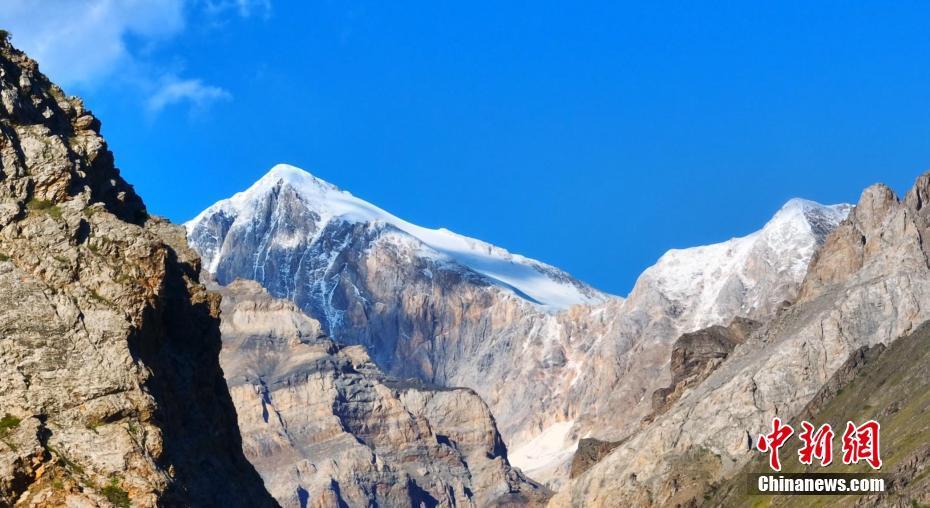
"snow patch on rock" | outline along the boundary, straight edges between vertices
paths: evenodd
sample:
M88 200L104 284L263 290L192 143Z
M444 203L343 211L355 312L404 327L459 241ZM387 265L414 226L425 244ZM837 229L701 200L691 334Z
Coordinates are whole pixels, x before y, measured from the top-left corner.
M571 438L571 431L575 422L573 420L556 423L544 429L540 434L516 448L509 455L511 464L520 469L531 478L553 478L553 471L569 461L577 448L577 440Z

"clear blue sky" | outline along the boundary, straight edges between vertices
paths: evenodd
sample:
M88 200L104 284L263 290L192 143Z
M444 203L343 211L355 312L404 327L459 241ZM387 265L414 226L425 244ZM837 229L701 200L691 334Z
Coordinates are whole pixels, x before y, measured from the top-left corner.
M930 163L930 2L898 2L732 2L469 2L203 1L161 0L165 11L134 20L130 11L112 14L125 27L108 36L119 54L93 76L78 75L81 56L42 54L69 92L82 94L98 116L125 177L136 185L152 212L183 222L215 201L244 188L279 161L298 165L408 220L430 227L442 226L556 265L604 290L626 295L638 274L668 249L720 241L758 229L788 198L799 196L823 202L855 201L863 187L880 180L903 192ZM56 35L40 36L26 10L4 21L17 41L34 46Z

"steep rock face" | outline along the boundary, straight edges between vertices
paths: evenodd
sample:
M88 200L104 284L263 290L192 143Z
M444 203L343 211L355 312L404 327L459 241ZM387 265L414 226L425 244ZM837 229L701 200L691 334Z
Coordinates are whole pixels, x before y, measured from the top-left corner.
M506 449L486 404L471 390L431 388L415 381L401 382L384 376L360 346L342 347L321 334L319 323L303 314L292 302L272 298L254 281L236 281L218 290L223 294L223 350L221 358L239 418L245 453L265 479L270 491L283 506L483 506L539 504L545 499L545 490L528 481L508 465Z
M617 442L602 441L592 438L584 438L579 440L577 448L573 456L569 476L569 478L575 478L582 474L608 454L621 443Z
M395 217L297 169L278 166L246 191L210 207L187 225L190 239L221 284L239 277L257 280L275 296L289 299L320 322L337 341L366 346L375 362L390 374L447 386L468 386L488 402L512 451L512 462L538 480L566 476L575 445L582 436L616 441L626 436L651 409L650 393L670 383L668 364L672 344L681 334L712 325L724 325L737 316L765 318L795 296L810 257L826 235L848 213L845 206L824 206L801 200L790 201L760 232L714 245L670 252L641 276L628 300L599 293L555 268L444 230L426 230Z
M670 364L672 384L653 393L652 398L653 414L647 417L648 421L654 420L656 414L664 413L673 403L679 399L685 390L702 381L727 358L736 346L745 342L751 334L760 326L759 322L744 318L736 318L727 326L716 325L682 335L675 343L672 349Z
M930 277L923 239L930 231L924 197L930 188L930 177L923 175L902 202L886 186L872 186L864 192L858 205L830 236L812 262L797 303L776 316L762 330L732 352L724 363L700 384L684 394L675 406L553 497L552 506L608 505L619 497L640 505L670 505L690 499L716 480L733 474L752 457L751 438L763 430L775 415L787 419L798 413L855 351L864 346L890 343L930 318L930 310L924 304L930 296Z
M39 72L34 61L0 40L0 418L0 505L48 506L185 505L271 506L275 504L240 449L234 409L225 387L218 360L220 342L217 300L198 283L199 258L187 247L182 229L147 216L142 202L114 168L112 156L98 133L99 123L76 98L68 98Z
M701 497L707 506L756 506L762 501L771 506L863 506L900 507L924 506L930 501L930 421L926 417L926 409L930 403L930 324L925 323L907 336L898 339L886 348L883 344L856 350L791 423L797 429L801 420L831 425L840 429L849 421L860 422L874 419L882 423L881 444L883 465L882 470L886 478L886 491L879 495L853 496L746 496L744 480L737 475ZM826 468L800 465L796 454L785 454L782 464L784 472L869 472L869 465L848 466L837 460ZM763 471L767 466L767 457L760 455L745 465L742 472Z

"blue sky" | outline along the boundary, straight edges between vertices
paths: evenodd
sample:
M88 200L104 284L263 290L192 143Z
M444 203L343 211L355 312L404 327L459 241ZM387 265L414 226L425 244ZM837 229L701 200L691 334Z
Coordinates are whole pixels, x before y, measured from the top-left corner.
M182 222L215 201L244 188L279 161L298 165L404 218L431 227L442 226L556 265L604 290L626 295L638 274L668 249L719 241L757 229L789 198L798 196L829 203L856 200L863 187L881 180L901 192L930 164L930 4L923 2L794 2L762 3L636 2L363 2L255 0L41 0L46 10L27 0L8 0L0 22L68 92L81 95L98 116L124 176L135 185L153 212Z

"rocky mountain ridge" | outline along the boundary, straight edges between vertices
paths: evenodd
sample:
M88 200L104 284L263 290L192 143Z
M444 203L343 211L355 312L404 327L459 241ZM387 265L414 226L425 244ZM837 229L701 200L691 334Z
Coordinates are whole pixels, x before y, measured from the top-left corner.
M572 481L549 502L551 506L609 505L617 498L636 505L671 505L690 502L720 479L733 477L755 454L751 441L777 416L788 420L799 412L859 348L890 344L913 331L930 317L924 302L930 297L930 276L925 239L930 227L926 198L930 193L930 174L919 177L902 201L887 186L875 185L865 190L849 217L834 230L814 257L795 303L776 315L747 341L737 346L721 365L699 384L687 391L672 408L612 451L609 455Z
M668 252L655 266L645 271L627 299L600 294L552 267L537 270L569 296L541 298L541 291L524 278L503 284L505 270L459 253L437 255L439 241L415 227L296 168L278 166L248 190L209 208L187 225L190 240L222 283L241 277L259 281L273 296L292 300L341 343L365 345L375 362L389 374L444 386L472 387L489 405L511 450L511 460L534 478L545 480L566 478L575 444L582 436L614 441L626 437L651 410L650 394L672 381L668 365L672 344L681 334L712 325L724 325L737 316L765 320L795 296L809 260L828 232L846 216L848 205L826 206L803 200L791 200L759 232L715 245ZM494 259L520 264L528 260L476 241L469 242ZM561 310L553 302L575 298L577 303Z
M33 506L429 506L640 506L753 504L736 493L735 478L758 462L752 439L775 417L842 420L868 417L887 422L886 460L892 488L881 497L802 500L812 505L909 506L930 501L927 409L930 379L926 366L930 287L930 173L921 176L901 200L885 185L866 188L855 208L792 199L758 232L714 245L670 251L642 274L627 299L606 295L548 265L454 233L415 226L293 167L277 167L248 191L211 207L182 229L147 214L143 202L120 176L93 115L42 76L34 62L0 40L0 505ZM201 260L185 241L186 234L222 282L223 303L201 283ZM523 473L559 488L554 496ZM773 505L799 504L779 497L762 500ZM328 339L325 330L351 346Z
M198 282L200 259L187 246L183 229L147 215L142 201L114 168L113 157L99 133L100 122L76 98L68 97L40 73L35 62L0 39L0 506L203 506L220 503L226 506L275 506L257 473L242 454L234 409L219 366L219 301Z
M186 224L192 239L202 252L206 268L222 283L227 283L240 274L240 256L253 260L253 271L248 278L274 286L279 277L282 284L290 274L298 274L307 258L289 259L283 263L267 263L280 252L301 252L306 247L336 234L326 231L358 224L384 228L383 241L411 244L414 255L480 274L487 283L503 288L543 309L560 310L576 304L601 302L609 297L556 268L475 239L456 234L444 228L430 229L409 223L298 168L279 163L247 190L213 205ZM330 305L323 314L327 318L324 324L331 328L339 318L340 310ZM255 241L259 242L254 252L238 253L236 246ZM291 287L287 297L297 300L296 289ZM267 220L267 228L259 227Z
M847 421L860 422L874 419L882 423L881 445L886 491L878 495L816 496L793 497L783 496L747 497L739 475L715 485L701 497L706 506L752 506L764 501L770 506L891 506L901 508L926 505L930 500L930 426L925 414L930 400L930 324L925 323L908 335L897 339L888 347L880 344L855 351L796 417L788 423L797 427L802 420L829 424L840 429ZM868 464L846 465L837 460L827 468L800 465L796 454L786 454L782 466L784 472L872 473ZM744 472L764 471L767 466L765 456L758 456L742 467Z

